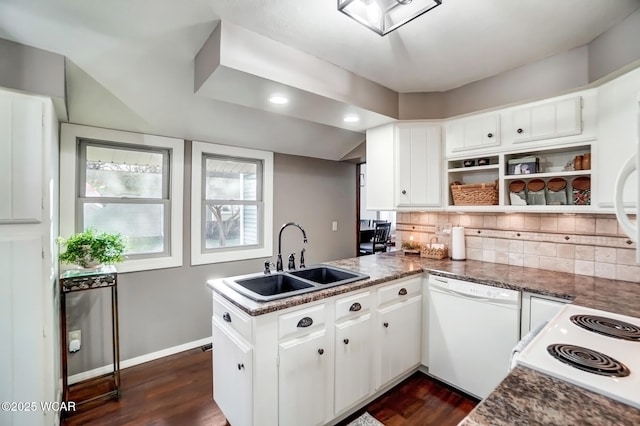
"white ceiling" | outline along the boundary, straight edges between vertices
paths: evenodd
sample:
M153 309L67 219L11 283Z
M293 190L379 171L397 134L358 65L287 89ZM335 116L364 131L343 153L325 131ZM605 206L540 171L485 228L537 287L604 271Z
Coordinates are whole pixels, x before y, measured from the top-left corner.
M444 91L518 67L584 44L622 20L640 6L640 0L444 0L442 5L391 34L382 38L336 11L336 0L114 0L101 2L81 0L0 0L0 37L67 56L68 109L70 121L76 123L257 148L322 158L339 159L365 139L362 133L284 114L194 95L194 58L220 21L229 22L328 62L397 92Z

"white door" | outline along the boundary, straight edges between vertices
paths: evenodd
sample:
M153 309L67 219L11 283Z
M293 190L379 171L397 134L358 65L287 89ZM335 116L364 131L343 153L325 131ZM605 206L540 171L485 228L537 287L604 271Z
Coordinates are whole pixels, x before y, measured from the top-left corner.
M335 401L334 414L338 415L344 410L370 394L372 387L372 352L371 315L367 314L353 320L346 321L336 325L335 344Z
M219 319L213 318L213 369L214 399L230 424L234 426L253 426L253 376L252 365L253 349L232 331L228 330L224 324L219 323Z
M289 340L279 345L279 426L293 426L306 425L311 426L324 424L330 399L327 394L327 384L329 375L330 359L332 355L325 329L323 329L302 337Z
M421 342L422 296L420 295L392 305L386 308L379 310L378 321L377 325L381 352L380 377L380 386L383 386L400 375L419 364L421 359Z

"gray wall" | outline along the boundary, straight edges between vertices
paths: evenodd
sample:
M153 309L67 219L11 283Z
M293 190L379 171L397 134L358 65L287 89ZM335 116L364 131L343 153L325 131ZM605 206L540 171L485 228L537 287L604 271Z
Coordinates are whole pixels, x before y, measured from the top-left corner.
M596 38L589 45L589 81L593 82L635 61L640 60L640 8L638 10L614 27Z
M0 39L0 77L0 86L22 91L44 95L56 98L63 98L65 93L64 56L3 39Z
M52 97L58 117L64 120L67 116L65 102L65 60L64 56L36 48L17 43L0 38L0 87L10 88L15 90Z
M129 359L211 336L211 294L204 284L209 279L261 271L265 258L211 265L189 266L190 211L188 197L190 193L190 164L186 163L185 174L184 242L184 266L178 268L121 274L118 282L120 318L121 360ZM277 235L282 224L291 221L299 222L305 229L309 240L305 255L308 265L356 255L356 168L355 164L276 154L274 160L274 262L277 249ZM110 364L111 360L109 316L110 309L108 293L100 291L80 292L68 298L68 330L82 329L83 346L79 353L69 355L69 373L73 374ZM303 237L296 228L290 227L283 232L283 252L287 255L294 251L298 261ZM338 232L331 232L331 222L338 221ZM190 158L190 143L187 143L185 157Z
M406 93L399 96L399 109L400 119L440 119L508 105L520 102L541 99L562 94L586 86L619 70L640 65L640 8L620 23L587 44L502 73L491 77L444 92Z

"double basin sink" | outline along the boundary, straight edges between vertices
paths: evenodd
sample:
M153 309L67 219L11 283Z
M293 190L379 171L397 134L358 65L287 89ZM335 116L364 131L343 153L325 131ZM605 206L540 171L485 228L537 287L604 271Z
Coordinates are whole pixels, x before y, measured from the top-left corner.
M236 291L255 301L264 302L316 291L369 278L367 275L323 264L301 269L283 272L276 272L268 274L254 274L227 278L222 281Z

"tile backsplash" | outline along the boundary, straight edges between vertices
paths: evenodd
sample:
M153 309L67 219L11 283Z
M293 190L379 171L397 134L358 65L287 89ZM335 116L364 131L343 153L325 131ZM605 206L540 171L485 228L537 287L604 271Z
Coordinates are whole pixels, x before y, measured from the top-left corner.
M574 214L543 214L465 213L398 212L397 217L396 239L398 243L412 239L427 244L435 235L435 225L444 223L465 227L466 251L467 259L529 267L541 269L636 282L640 282L640 266L635 263L635 244L622 232L614 215Z

